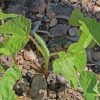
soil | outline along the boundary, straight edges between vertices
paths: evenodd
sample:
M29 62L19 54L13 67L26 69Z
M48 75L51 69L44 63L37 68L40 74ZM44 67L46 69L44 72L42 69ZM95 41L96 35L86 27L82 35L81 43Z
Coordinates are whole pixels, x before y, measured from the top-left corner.
M97 21L100 21L100 0L88 0L84 2L80 2L83 0L0 0L0 5L3 11L7 13L14 13L21 14L25 16L31 20L32 24L32 31L37 33L40 34L46 43L50 51L51 52L55 52L63 50L66 50L69 46L71 44L79 39L79 35L77 33L78 29L77 27L73 27L68 24L68 19L74 9L74 8L78 7L84 14L84 16L87 16L92 17L97 19ZM78 90L75 90L71 88L68 82L63 75L53 73L51 64L53 60L50 60L49 71L49 75L47 79L47 82L43 74L39 72L41 69L44 62L44 61L40 54L35 47L30 41L25 48L16 54L16 58L18 62L20 70L22 71L22 78L15 84L14 89L17 96L18 94L18 100L84 100L83 91L81 87L80 86ZM96 45L96 46L90 49L87 49L87 53L88 57L87 65L88 69L93 71L99 75L100 73L100 47ZM1 64L6 67L3 67L6 69L13 64L13 61L11 57L6 56L0 58L1 62ZM2 41L2 37L0 34L0 41Z

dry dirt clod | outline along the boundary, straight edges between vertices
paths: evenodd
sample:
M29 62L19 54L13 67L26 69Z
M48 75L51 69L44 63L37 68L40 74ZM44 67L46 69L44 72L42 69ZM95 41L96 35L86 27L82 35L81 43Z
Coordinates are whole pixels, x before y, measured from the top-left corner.
M18 64L22 65L25 61L23 57L21 56L23 55L17 55L16 57L18 61Z
M5 66L10 67L14 64L13 58L10 56L2 56L1 58L0 56L1 64Z
M20 96L16 99L19 100L33 100L31 98L23 96Z
M29 84L27 80L23 78L22 79L18 81L14 87L15 93L20 96L22 96L25 92L26 94L30 92L28 91L27 91L26 87L29 87Z
M50 100L56 100L56 92L54 91L49 91L49 96Z
M26 61L37 61L37 58L35 53L31 50L27 51L28 50L24 50L24 55L23 56Z

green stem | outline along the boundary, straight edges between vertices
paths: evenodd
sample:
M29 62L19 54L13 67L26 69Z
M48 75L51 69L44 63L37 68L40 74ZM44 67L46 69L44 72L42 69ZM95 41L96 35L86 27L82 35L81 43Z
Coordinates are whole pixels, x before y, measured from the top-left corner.
M44 73L47 80L48 74L48 66L49 60L45 60L44 71Z
M18 63L14 55L12 55L12 59L13 58L15 64L18 65Z
M39 51L43 54L42 50L38 44L33 37L29 35L29 37L31 40L35 45Z
M12 56L14 63L14 64L18 65L18 63L16 59L15 55L12 55ZM16 71L16 68L14 66L13 67Z
M45 61L45 64L43 68L44 68L44 74L47 80L48 74L48 65L49 59L45 59L44 57ZM32 36L29 36L29 37L33 43L34 43L37 48L41 53L43 56L43 54L42 50L38 44Z
M50 53L50 57L57 56L59 52L53 52L55 53Z

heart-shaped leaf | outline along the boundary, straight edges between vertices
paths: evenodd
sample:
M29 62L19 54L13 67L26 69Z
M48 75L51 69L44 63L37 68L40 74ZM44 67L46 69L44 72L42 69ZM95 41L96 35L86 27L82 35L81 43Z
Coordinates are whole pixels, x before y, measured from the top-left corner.
M4 36L9 36L9 39L8 39L2 43L1 42L2 46L0 48L0 54L9 55L14 54L25 46L29 39L28 36L30 35L28 35L31 29L31 25L30 21L26 18L22 16L18 16L13 18L12 19L0 26L0 33L4 34Z
M87 59L86 51L85 50L82 46L83 45L81 45L77 43L74 43L68 48L67 53L71 54L70 55L70 58L69 58L73 63L77 70L81 73L84 69L86 65Z
M95 98L96 92L95 93L94 88L97 82L96 75L95 73L87 71L83 71L80 76L80 82L82 87L84 91L84 93L86 100L96 100ZM95 99L93 99L93 98L94 98Z
M70 55L65 52L61 51L63 52L59 52L59 58L54 61L53 64L53 71L57 73L61 73L65 75L66 79L68 79L76 90L78 86L78 78L76 72L76 68L75 70L74 65L71 59L70 60Z
M4 75L0 80L0 100L16 100L16 96L13 90L13 87L17 79L18 81L21 77L21 73L17 65L14 65L8 69L5 73Z

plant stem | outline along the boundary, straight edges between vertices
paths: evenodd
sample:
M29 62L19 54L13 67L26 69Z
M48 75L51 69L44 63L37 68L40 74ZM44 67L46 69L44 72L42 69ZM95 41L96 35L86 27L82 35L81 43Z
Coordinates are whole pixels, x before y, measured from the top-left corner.
M48 74L48 67L49 59L47 60L45 60L44 71L44 73L47 80Z
M98 97L100 97L100 94L95 95Z
M4 20L1 21L3 26L4 23Z
M53 52L55 53L50 53L50 57L57 56L59 52Z
M45 61L45 64L43 68L44 68L44 74L47 80L48 74L48 65L49 59L45 59L44 57ZM28 37L31 39L31 40L35 45L39 51L43 54L43 53L40 47L33 37L31 36Z
M40 52L42 52L41 48L40 47L33 37L29 35L29 37L31 40L35 45Z
M14 61L15 64L18 65L17 61L14 55L12 57Z

